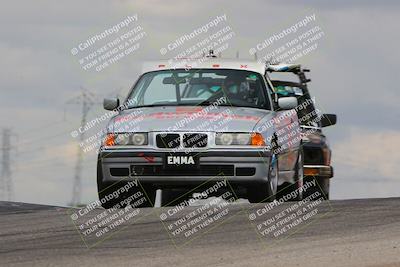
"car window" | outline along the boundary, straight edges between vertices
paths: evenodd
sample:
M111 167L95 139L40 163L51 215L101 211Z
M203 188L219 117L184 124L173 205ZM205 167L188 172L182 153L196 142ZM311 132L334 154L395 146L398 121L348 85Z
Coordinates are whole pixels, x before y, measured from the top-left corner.
M218 98L222 97L226 97L227 101L227 105L235 106L248 107L265 108L269 109L270 105L269 100L266 96L266 90L264 82L260 74L244 70L216 69L193 69L188 71L182 70L171 70L150 72L143 75L133 89L128 99L134 99L134 103L131 107L147 105L198 105L204 102L214 101Z
M147 88L142 92L144 93L143 98L142 104L144 105L148 105L164 101L166 100L171 101L176 101L175 86L172 84L166 84L163 86L163 90L159 90L159 84L161 84L164 78L169 77L168 73L162 73L159 75L155 75L152 79Z

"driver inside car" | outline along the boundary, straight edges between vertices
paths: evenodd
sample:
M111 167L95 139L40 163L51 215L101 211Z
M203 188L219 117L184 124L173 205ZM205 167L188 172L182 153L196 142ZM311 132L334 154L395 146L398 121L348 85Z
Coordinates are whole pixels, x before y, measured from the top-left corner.
M250 86L250 85L245 76L237 76L229 77L229 76L225 79L224 84L224 89L229 101L236 102L245 102L247 103L256 102L254 97L254 93Z

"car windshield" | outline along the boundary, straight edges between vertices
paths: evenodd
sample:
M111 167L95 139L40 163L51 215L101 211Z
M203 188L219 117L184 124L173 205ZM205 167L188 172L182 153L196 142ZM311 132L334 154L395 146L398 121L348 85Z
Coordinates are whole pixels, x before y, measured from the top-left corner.
M176 106L207 105L223 97L227 100L221 105L270 109L270 105L269 100L266 96L266 89L261 75L257 73L243 70L219 69L192 69L190 70L169 70L150 72L143 75L136 84L128 98L130 104L128 108L148 106Z

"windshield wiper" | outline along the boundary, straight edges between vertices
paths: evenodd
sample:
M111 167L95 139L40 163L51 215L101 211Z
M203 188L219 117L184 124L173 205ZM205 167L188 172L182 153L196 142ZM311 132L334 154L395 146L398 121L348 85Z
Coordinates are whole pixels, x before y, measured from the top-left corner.
M209 101L205 100L206 101L203 101L197 104L197 105L201 106L205 106L212 105L214 102Z

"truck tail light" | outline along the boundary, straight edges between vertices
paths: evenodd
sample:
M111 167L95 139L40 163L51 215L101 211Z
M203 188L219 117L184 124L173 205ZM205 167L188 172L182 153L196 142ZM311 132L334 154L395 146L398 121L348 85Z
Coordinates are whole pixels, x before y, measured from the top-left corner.
M319 174L318 169L314 168L305 168L304 171L304 175L307 176L317 176Z

